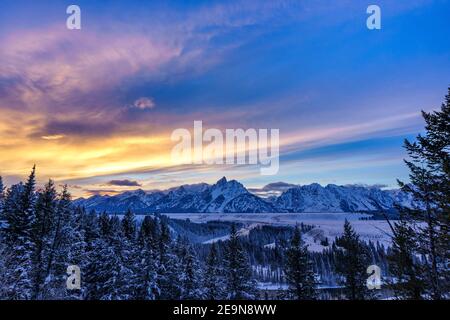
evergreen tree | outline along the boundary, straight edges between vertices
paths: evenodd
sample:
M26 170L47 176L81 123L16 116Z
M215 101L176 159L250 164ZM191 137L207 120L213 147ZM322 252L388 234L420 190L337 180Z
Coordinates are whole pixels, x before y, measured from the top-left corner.
M130 211L132 210L128 210L126 214L124 216L121 222L122 226L122 231L126 239L130 241L134 242L136 235L136 226L135 215Z
M419 245L416 253L424 257L424 284L425 294L433 299L441 299L450 293L450 271L448 267L448 261L450 261L450 248L449 244L450 238L450 88L440 111L435 111L430 113L422 112L426 125L426 135L419 135L413 143L405 139L405 147L411 160L404 160L410 171L410 184L399 182L403 191L411 195L416 202L415 206L401 208L402 218L411 224L414 229L415 234L410 241L416 241Z
M116 282L119 288L117 295L117 299L124 300L133 299L138 285L137 278L135 273L136 269L136 264L138 263L137 248L135 245L135 240L131 235L127 235L131 238L128 238L125 234L123 226L123 220L121 221L116 215L110 218L111 234L110 238L111 244L115 253L118 258L118 262L121 270L117 276Z
M124 247L122 242L124 239L121 229L121 223L117 216L109 217L105 212L99 216L98 223L99 237L93 243L92 248L87 255L87 261L85 276L85 288L84 295L86 299L95 300L117 300L130 299L132 294L129 286L132 282L126 282L130 280L130 270L125 266Z
M423 267L417 260L415 253L418 249L418 245L415 240L415 235L414 231L408 223L404 221L401 221L395 224L392 242L392 249L388 256L388 260L390 263L389 273L394 279L390 284L391 289L394 291L395 295L398 299L408 299L419 300L422 298L423 290Z
M236 226L233 224L231 229L230 238L227 243L225 257L225 262L226 284L227 298L232 300L251 299L256 299L256 283L252 279L252 271L247 257L240 243L236 229Z
M62 298L66 296L66 286L65 284L67 276L66 271L69 264L68 258L71 245L72 245L74 232L72 228L73 210L71 202L71 196L66 186L64 186L62 191L58 198L56 211L50 234L49 245L48 252L46 258L45 282L43 291L44 297L58 298Z
M364 243L360 241L359 237L353 229L348 220L345 220L343 236L335 240L338 247L336 251L336 272L344 277L343 281L345 288L346 297L351 300L363 300L368 298L368 291L366 286L367 274L366 272L367 268L370 264L370 258L368 250Z
M196 300L204 298L204 290L200 287L203 282L200 271L199 263L192 248L189 244L183 244L179 259L181 268L179 276L179 280L181 285L181 294L180 299L187 300Z
M7 188L3 206L1 221L1 234L1 240L7 247L11 247L17 239L18 235L15 229L16 220L16 216L19 217L22 215L21 210L20 200L22 195L23 189L23 183L18 183L20 184L12 185L8 190Z
M120 279L121 265L120 260L111 244L103 239L97 239L93 245L93 250L89 252L85 275L85 298L89 300L117 300L121 298L121 277Z
M99 218L95 211L92 211L87 214L83 214L82 217L82 229L84 232L84 241L86 245L86 252L93 250L93 245L94 243L100 236ZM85 209L81 208L79 209L85 211L83 210Z
M157 248L157 225L151 217L146 216L142 222L138 234L137 246L138 250L137 254L139 260L137 264L136 276L137 278L137 285L135 293L135 299L142 300L155 300L161 293L157 284L157 263L158 259Z
M112 231L111 220L109 216L106 212L104 212L99 216L98 220L99 226L99 236L105 239L110 238L112 234Z
M33 227L35 216L35 202L36 198L35 189L35 169L34 167L25 185L19 184L11 187L7 193L2 214L2 223L0 229L1 238L4 243L4 259L3 264L6 272L2 275L3 297L9 299L28 299L32 298L33 292L33 271L32 256L34 248L33 243Z
M44 189L43 192L39 193L36 204L36 218L33 225L33 240L34 244L33 263L33 299L41 298L41 294L46 276L46 272L48 265L48 259L51 248L51 237L54 224L57 207L57 193L53 181L49 180Z
M0 176L0 218L2 215L2 211L4 200L4 187L3 183L2 176Z
M211 300L216 300L224 298L224 281L223 277L224 273L223 269L220 265L216 245L213 243L211 246L209 254L206 261L206 267L204 281L205 295L206 299Z
M20 238L23 241L31 245L34 219L34 208L36 199L35 188L35 168L33 167L32 171L26 183L26 184L19 183L8 190L4 205L5 205L3 218L5 223L3 227L3 232L6 237L6 241L14 243Z
M172 243L169 229L165 221L159 221L158 246L157 277L159 290L160 294L157 298L165 300L167 299L174 300L180 299L182 292L182 287L180 281L181 266L179 257L177 255L177 246L173 246Z
M79 267L81 272L81 276L83 276L83 271L86 270L87 262L87 249L88 247L86 241L85 231L83 227L83 223L86 219L86 215L85 211L80 208L76 208L70 220L70 226L71 230L70 243L68 247L67 264L70 265L75 265ZM81 300L84 294L83 292L84 286L82 286L80 290L71 290L66 294L68 299L77 300ZM81 281L84 281L83 277L81 277Z
M288 293L291 298L301 300L309 300L315 298L315 282L313 268L313 264L309 256L307 248L302 242L300 231L297 225L289 246L286 251L285 268L285 274L286 280L289 285Z

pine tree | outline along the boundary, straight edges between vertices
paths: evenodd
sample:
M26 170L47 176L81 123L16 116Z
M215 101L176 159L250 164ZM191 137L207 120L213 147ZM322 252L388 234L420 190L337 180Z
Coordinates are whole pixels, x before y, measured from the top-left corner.
M3 254L5 258L3 263L6 271L2 276L3 296L8 299L31 299L33 292L33 271L32 256L34 248L33 243L33 225L35 217L35 202L36 198L35 189L35 166L32 171L25 185L21 184L13 186L8 190L5 201L2 215L1 238L5 246Z
M130 211L132 210L128 210L126 214L124 216L121 222L122 226L122 230L125 237L130 241L134 241L136 236L136 226L135 215Z
M71 196L66 186L65 185L58 199L57 206L49 238L49 246L46 258L45 280L43 292L44 297L61 298L65 297L66 293L65 288L66 275L66 271L69 264L68 258L70 248L72 244L73 231L72 227L73 211L71 200Z
M157 248L157 230L156 232L157 225L151 217L146 216L141 224L138 235L137 247L138 249L137 255L139 260L137 264L136 276L137 285L134 298L138 300L153 300L161 294L157 282L157 263L158 259Z
M179 258L177 255L177 246L172 242L169 229L165 221L159 219L155 220L157 224L156 249L156 260L157 282L156 286L158 289L158 293L155 299L170 300L176 300L180 299L182 290L180 280L181 266Z
M338 248L336 251L336 272L344 277L343 281L345 288L346 297L351 300L365 300L368 296L368 291L366 285L367 274L366 272L367 268L370 264L370 258L368 250L364 243L360 241L359 237L353 229L349 221L345 219L344 230L342 237L336 239L336 244Z
M425 295L435 299L441 299L450 294L450 271L447 266L450 259L450 248L449 244L450 238L450 88L440 111L435 111L430 113L422 112L426 125L426 134L417 136L416 141L412 142L405 140L405 147L410 158L405 162L410 171L410 184L399 182L403 191L411 195L416 202L416 206L401 208L402 218L411 224L414 229L415 235L411 241L416 241L419 245L416 253L425 257L424 266L424 283Z
M142 279L139 273L141 272L140 268L142 268L141 253L139 246L137 245L136 232L136 223L134 214L129 209L120 222L117 217L112 217L112 223L113 229L119 229L114 231L114 245L116 253L120 257L121 269L120 279L122 284L121 293L121 299L140 299L140 291L142 287Z
M109 217L105 212L97 219L99 234L99 238L93 241L92 248L87 254L87 262L85 276L85 283L84 298L92 300L117 300L130 299L132 294L129 286L131 282L127 282L130 278L130 270L125 266L124 249L122 242L124 239L121 229L121 223L117 216Z
M4 200L4 187L3 183L2 176L0 176L0 218L2 215L2 211Z
M87 270L86 269L87 263L87 249L88 247L86 241L85 231L83 227L83 223L86 219L86 215L85 211L80 208L76 208L70 220L70 227L71 231L70 238L70 242L68 246L67 255L67 265L75 265L79 267L81 272L81 276L83 276L83 271ZM80 290L77 289L71 290L66 293L67 298L73 300L82 300L84 293L84 286L81 286ZM83 281L83 277L81 277L81 281Z
M181 251L179 252L180 270L179 279L181 286L181 294L180 299L187 300L198 300L204 298L204 292L202 287L201 289L201 285L203 281L201 275L199 263L191 246L187 243L183 243Z
M100 227L99 218L95 211L91 211L87 214L83 214L82 217L82 228L84 232L84 241L86 245L86 252L92 251L94 242L100 237ZM85 209L81 208L79 209L83 210Z
M307 248L302 242L300 231L297 225L289 246L286 251L285 274L286 280L289 285L289 289L288 291L290 298L301 300L310 300L315 298L315 282L313 268L313 264L309 256Z
M105 212L104 212L99 216L98 220L99 226L99 233L100 237L105 238L105 239L110 237L112 234L112 230L111 221L109 215Z
M57 205L57 193L53 181L49 180L44 189L43 192L39 193L36 204L36 218L33 225L33 240L34 244L33 263L33 299L41 298L40 294L41 294L46 276L46 272L48 264L47 258L51 247L51 236L54 225Z
M138 263L137 248L135 245L135 238L130 234L126 237L123 226L123 220L121 221L116 215L110 218L111 231L110 242L117 257L120 269L118 276L117 274L116 284L118 287L116 299L125 300L134 299L136 289L139 285L137 282L137 278L135 273L136 269L136 264Z
M418 300L422 299L424 285L423 284L423 267L416 256L418 245L415 240L415 233L411 226L405 221L398 221L394 227L394 233L392 241L392 249L388 256L388 260L390 263L389 274L395 279L390 283L390 287L398 299L409 299Z
M226 284L227 298L232 300L251 299L256 299L256 286L255 281L252 280L252 271L247 257L240 243L236 229L236 227L233 223L229 240L226 247L225 260Z
M91 300L117 300L121 298L121 277L120 279L121 265L120 260L111 244L103 239L97 239L93 245L93 250L89 252L85 275L85 286L86 288L84 294L86 299Z
M217 249L214 243L211 246L209 254L206 261L206 267L204 281L205 295L206 299L211 300L218 300L224 298L224 277L223 279L224 272L222 267L220 266L219 261Z
M35 169L34 167L25 185L21 183L14 186L8 191L5 201L4 216L5 225L3 231L6 236L7 240L13 242L17 241L19 237L24 241L31 242L34 219L34 207L36 199L35 188Z

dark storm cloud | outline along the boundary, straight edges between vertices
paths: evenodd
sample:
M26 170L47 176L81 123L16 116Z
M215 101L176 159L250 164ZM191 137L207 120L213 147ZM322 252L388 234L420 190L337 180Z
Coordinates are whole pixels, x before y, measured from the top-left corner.
M126 179L122 180L112 180L107 183L107 185L118 186L138 186L138 187L142 186L141 184L136 181L128 180L129 179Z

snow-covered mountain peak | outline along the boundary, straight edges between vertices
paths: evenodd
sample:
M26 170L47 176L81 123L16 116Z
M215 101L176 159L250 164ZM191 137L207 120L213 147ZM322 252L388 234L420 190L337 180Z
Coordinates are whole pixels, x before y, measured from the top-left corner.
M411 203L411 198L399 191L391 190L382 190L377 187L368 187L360 185L342 186L331 184L324 187L317 183L306 185L292 185L281 183L283 188L288 187L279 196L275 196L265 199L251 193L239 182L235 180L228 180L224 177L212 185L204 183L175 187L165 191L156 191L148 192L139 189L112 196L104 196L98 195L85 199L80 198L74 201L74 204L83 206L90 210L103 211L119 213L126 212L129 208L136 213L167 212L219 212L241 213L256 212L264 213L277 212L370 212L395 210L396 203L406 206Z

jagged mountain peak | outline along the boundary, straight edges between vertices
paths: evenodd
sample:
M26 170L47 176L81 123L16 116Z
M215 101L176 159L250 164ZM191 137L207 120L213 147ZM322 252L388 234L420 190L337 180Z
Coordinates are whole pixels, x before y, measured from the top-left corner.
M223 185L227 183L228 182L226 177L224 176L216 182L216 185Z
M285 190L278 196L272 196L268 199L262 198L255 194L251 193L239 182L235 180L228 180L224 177L211 185L204 183L178 186L164 191L146 191L139 189L112 196L102 196L98 195L85 199L81 198L74 201L76 205L84 206L88 209L119 213L126 212L128 208L136 213L169 212L216 212L220 213L227 212L231 213L258 212L264 213L271 212L367 212L383 210L393 210L395 202L406 206L411 200L400 191L390 190L385 190L375 187L357 185L345 186L330 184L324 187L317 183L306 185L295 185L279 182L275 183L274 186Z

